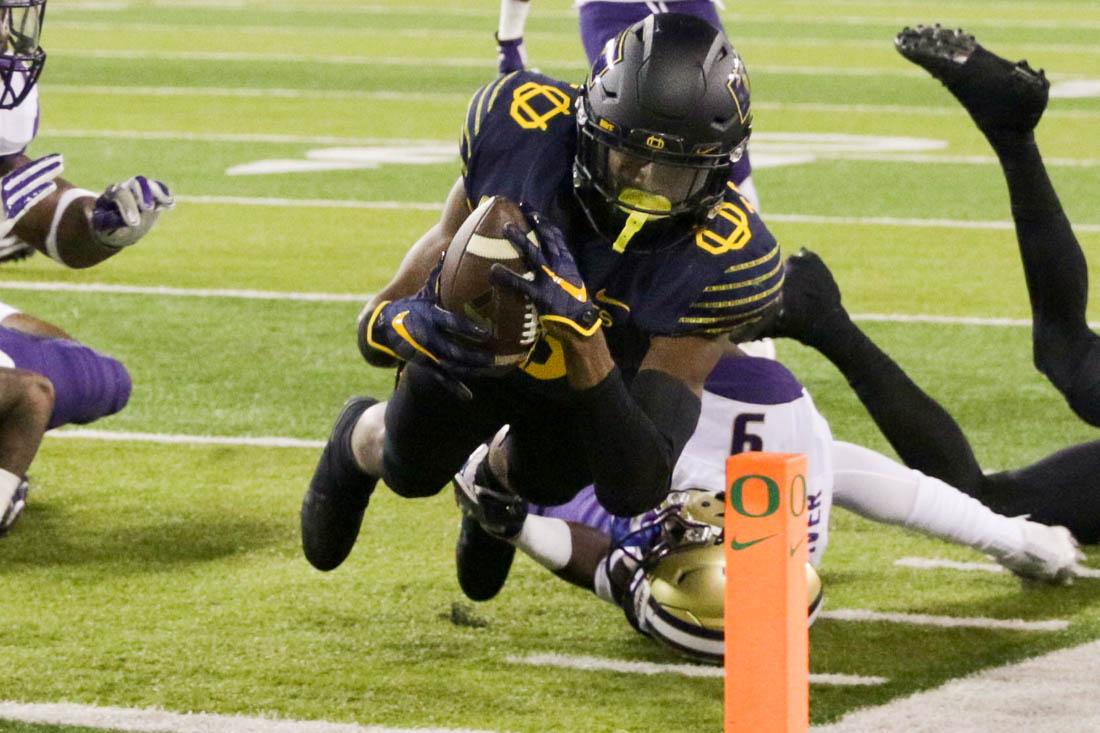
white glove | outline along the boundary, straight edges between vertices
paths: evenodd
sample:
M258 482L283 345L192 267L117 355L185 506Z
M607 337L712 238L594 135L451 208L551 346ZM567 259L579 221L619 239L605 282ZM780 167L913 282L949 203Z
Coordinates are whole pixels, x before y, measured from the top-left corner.
M161 211L174 208L174 199L168 188L162 183L139 175L120 183L111 185L96 201L92 216L92 228L98 241L105 246L118 249L134 244L151 229L160 216Z
M3 218L0 222L0 238L7 236L13 227L32 206L56 190L57 186L53 180L63 172L63 157L59 154L51 154L25 164L4 175L0 181L0 203L2 207Z

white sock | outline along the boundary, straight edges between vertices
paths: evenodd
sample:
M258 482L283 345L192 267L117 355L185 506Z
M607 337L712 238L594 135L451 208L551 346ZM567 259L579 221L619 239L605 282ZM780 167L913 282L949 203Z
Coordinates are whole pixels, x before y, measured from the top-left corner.
M1013 553L1024 545L1023 531L1019 522L995 513L975 499L942 481L908 468L872 450L840 441L833 441L835 491L834 500L839 505L869 519L906 527L997 556Z
M22 481L20 477L6 470L0 468L0 516L2 516L7 510L18 487Z
M569 562L572 556L572 534L569 526L564 520L536 515L528 515L521 530L517 536L509 541L544 567L554 571L564 568Z
M526 0L501 0L500 15L497 34L498 40L514 40L522 37L531 4Z

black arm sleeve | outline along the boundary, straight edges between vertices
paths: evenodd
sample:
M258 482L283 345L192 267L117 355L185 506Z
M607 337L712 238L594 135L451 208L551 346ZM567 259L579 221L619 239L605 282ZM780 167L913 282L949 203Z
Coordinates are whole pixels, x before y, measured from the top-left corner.
M581 439L594 480L596 497L608 511L620 516L630 516L648 511L658 505L668 494L673 468L684 446L694 431L700 414L701 401L684 383L657 369L638 372L628 392L618 369L614 369L602 382L578 394L579 419Z

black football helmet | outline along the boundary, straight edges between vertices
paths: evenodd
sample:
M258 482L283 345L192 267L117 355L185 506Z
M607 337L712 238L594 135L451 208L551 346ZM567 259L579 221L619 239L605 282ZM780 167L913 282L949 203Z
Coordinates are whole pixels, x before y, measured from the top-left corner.
M18 106L32 90L44 66L46 54L39 44L46 4L46 0L0 0L0 109L11 109Z
M592 224L621 250L642 225L655 219L670 220L693 227L703 223L721 200L732 164L741 156L751 130L750 85L744 63L722 32L695 16L661 12L635 24L608 43L577 100L578 145L574 168L574 189Z

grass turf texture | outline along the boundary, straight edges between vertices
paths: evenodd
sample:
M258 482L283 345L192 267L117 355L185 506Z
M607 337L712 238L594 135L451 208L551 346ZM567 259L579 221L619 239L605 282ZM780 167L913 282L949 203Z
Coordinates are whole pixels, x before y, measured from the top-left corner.
M171 446L48 439L32 471L37 483L21 526L0 544L1 608L14 629L0 639L6 698L347 721L406 727L437 725L515 731L714 731L721 717L720 681L531 668L505 662L506 657L548 652L663 662L680 662L632 632L619 613L520 559L499 601L465 607L452 570L457 514L449 495L404 502L381 488L368 511L363 537L347 565L329 576L310 571L298 548L296 509L317 454L314 450ZM323 173L227 177L226 168L264 158L302 158L308 150L347 143L313 138L456 140L467 94L492 75L496 4L464 6L425 0L416 5L340 2L188 8L134 2L114 11L58 1L46 21L43 134L31 154L63 150L70 179L93 189L141 171L164 179L181 195L440 202L459 170L456 163ZM95 426L104 430L323 438L344 396L387 393L392 375L363 366L354 347L355 304L10 291L4 299L51 320L127 363L135 377L134 399L125 412ZM1100 59L1089 46L1100 14L1094 3L1058 2L1035 29L1033 3L847 4L833 15L814 3L753 1L732 7L726 21L753 74L757 131L902 135L947 141L933 156L991 156L984 142L939 84L921 76L890 49L892 34L908 23L934 19L967 26L995 49L1067 77L1100 78ZM822 621L812 630L813 671L886 676L880 688L813 688L816 723L984 668L1100 637L1100 584L1023 592L1011 577L895 568L891 561L910 554L977 560L974 554L837 512L823 574L829 607L1072 621L1066 633L942 630ZM188 203L186 199L141 246L90 272L66 272L41 257L0 270L0 279L366 294L383 285L409 243L432 222L433 212ZM834 268L852 312L1028 317L1016 246L1009 231L781 223L771 225L789 253L803 244L820 251ZM867 330L962 422L984 466L1008 469L1094 436L1031 367L1028 329L875 322ZM757 171L765 213L1007 221L1007 199L996 165L840 160ZM835 369L809 350L783 342L780 355L804 380L840 438L886 448ZM1055 100L1039 135L1047 156L1100 160L1100 99ZM539 1L529 22L531 59L545 70L580 79L580 49L568 3ZM1065 206L1078 224L1099 225L1100 167L1051 167ZM165 96L127 93L123 86L302 90L305 97ZM336 56L363 57L352 63L109 57L116 52L286 54L315 62ZM226 133L303 137L301 142L205 139ZM0 730L73 733L81 729L0 722ZM1081 234L1095 273L1100 234ZM857 69L859 76L805 72L807 66ZM128 139L127 130L170 139Z

